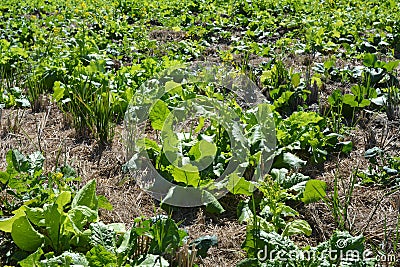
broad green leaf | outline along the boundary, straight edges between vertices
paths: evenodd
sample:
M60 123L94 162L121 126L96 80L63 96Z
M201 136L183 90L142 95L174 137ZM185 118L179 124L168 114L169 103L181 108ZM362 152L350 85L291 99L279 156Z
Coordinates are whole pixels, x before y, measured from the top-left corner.
M370 105L371 101L367 99L363 99L358 105L358 107L361 107L359 108L365 107Z
M335 61L333 60L329 60L325 61L323 65L326 70L328 70L335 66Z
M182 244L181 239L183 233L181 233L176 223L170 218L162 216L157 216L154 218L152 218L152 223L150 231L151 233L157 241L157 243L153 242L150 246L149 253L157 254L166 253L170 253L174 251Z
M291 80L292 84L294 88L298 87L300 85L300 81L301 75L300 73L294 73L293 75L292 73Z
M78 206L85 206L93 210L97 211L98 207L98 199L96 195L96 181L93 179L80 189L74 198L72 202L71 207L74 208Z
M383 68L387 69L386 70L386 71L391 72L396 68L399 66L400 60L395 60L397 61L392 61L385 63L385 64Z
M321 88L322 87L324 83L322 82L321 78L317 77L318 76L313 76L311 80L311 84L313 85L317 85L318 88ZM311 93L310 91L307 92ZM303 91L306 92L308 91Z
M281 209L281 215L285 217L294 217L299 215L298 211L297 211L289 206L286 205L282 203L281 203L279 204L278 205L280 211Z
M233 194L240 194L250 196L252 195L255 188L255 187L251 182L246 180L242 177L238 177L237 173L233 173L229 178L227 186L227 189Z
M63 84L62 85L60 81L56 81L54 84L52 98L55 102L59 102L64 96L65 88Z
M62 175L63 173L64 178L74 178L75 181L77 174L77 173L74 168L67 164L66 164L60 168Z
M46 259L41 261L40 264L41 267L69 266L80 267L89 267L89 264L84 255L77 253L66 251L61 254L61 255Z
M264 135L262 129L263 131L263 126L259 124L258 124L254 126L253 126L250 131L252 131L252 133L249 137L249 141L250 145L254 146L255 145L259 142L263 141L263 139L265 139ZM258 147L254 148L257 149L258 149Z
M245 239L241 246L243 250L247 252L247 257L257 257L257 253L259 249L263 245L261 239L257 238L260 234L261 230L260 232L251 225L247 225Z
M284 181L289 171L287 169L283 168L279 169L272 169L270 172L271 175L274 180L281 184L282 184L282 181Z
M156 141L152 140L148 138L144 138L139 140L138 141L138 145L145 146L143 147L147 150L152 149L155 151L159 152L161 149Z
M282 236L290 236L300 234L304 234L308 236L310 236L312 232L311 226L304 220L295 220L286 224L285 228L282 234Z
M292 123L290 124L297 125L300 127L306 126L310 124L310 123L315 124L316 124L323 120L323 117L314 112L308 112L301 111L297 112L294 112L287 120Z
M199 121L197 127L195 129L195 133L199 133L202 129L205 123L205 118L203 117L199 117Z
M367 252L364 245L365 239L362 235L357 236L353 237L348 232L344 231L335 231L329 240L318 245L317 248L318 251L331 251L330 256L326 255L330 267L333 263L336 266L367 266L371 267L376 266L376 259L372 257L369 257L365 259L360 258L360 255L366 255L365 252ZM343 255L347 255L344 258Z
M384 95L377 97L370 100L372 103L378 106L384 106L387 102L387 97Z
M374 67L376 62L377 62L377 56L374 54L366 53L368 54L365 54L363 61L364 66L369 67Z
M193 156L196 161L200 161L202 159L206 157L210 157L213 159L215 156L217 149L216 145L213 143L208 142L204 140L201 140L195 144L189 151L188 155L191 156Z
M90 74L94 74L100 72L100 73L104 73L105 69L106 61L102 59L97 59L99 60L94 60L90 61L89 67L88 65L86 68L87 72Z
M194 245L197 250L197 254L203 258L207 257L207 251L213 246L217 246L218 244L218 240L216 236L212 236L206 235L207 236L203 236L196 239L189 244L189 247L192 247Z
M112 229L118 234L126 233L126 228L124 223L111 223L107 225L110 229Z
M158 99L154 105L153 106L150 112L149 117L152 126L154 130L162 130L164 125L164 123L170 113L168 106L164 101Z
M22 260L17 263L22 267L36 267L39 262L42 255L44 254L42 249L40 248L33 253L29 255L29 256Z
M276 180L282 187L287 189L304 182L305 181L309 180L311 178L308 176L306 176L301 173L296 172L289 176L287 176L279 177L282 179Z
M14 100L22 106L20 107L30 107L30 103L28 99L24 98L17 98Z
M343 97L343 103L349 105L351 107L358 107L358 102L356 100L356 96L351 94L345 94Z
M285 152L276 157L274 164L274 167L279 168L299 168L307 163L306 162L306 161L300 159L300 158L293 154L289 152Z
M41 170L43 167L43 163L45 159L43 155L39 152L37 151L30 155L29 156L30 167L31 171L34 170Z
M207 203L206 206L206 211L213 214L220 214L224 212L225 210L214 195L209 192L205 190L203 190L202 193L203 194L202 197L203 203Z
M44 212L44 216L46 228L48 234L47 234L50 239L52 244L51 244L54 249L58 249L60 247L61 239L61 235L63 235L61 229L63 226L64 219L63 212L58 210L60 209L59 208L57 204L53 204L49 205L48 204L43 207Z
M12 150L12 160L13 166L17 171L22 172L28 172L30 165L28 160L22 153L17 150L13 149L15 150Z
M134 243L136 239L137 233L136 235L135 230L137 230L140 228L131 228L131 229L123 234L122 239L122 240L119 246L116 250L116 253L121 254L121 253L125 253ZM144 232L146 232L145 230Z
M183 183L188 186L191 186L196 187L199 185L200 181L200 177L199 172L197 167L190 164L187 164L180 167L173 166L171 171L171 175L173 176L175 181L179 183L179 182Z
M26 211L25 212L27 217L32 224L37 226L42 227L46 225L44 212L42 208L33 208L27 207Z
M237 122L233 121L231 126L232 126L231 132L232 136L231 138L234 138L235 141L238 142L238 146L244 149L244 148L248 148L248 142L247 138L243 135L243 131L242 126L240 126ZM238 151L235 152L238 153Z
M340 89L335 89L329 97L328 96L328 101L331 106L335 106L335 107L339 106L343 98L342 93Z
M21 249L25 251L35 251L43 244L44 240L44 236L38 232L33 228L31 224L25 216L22 216L14 221L12 226L11 235L16 245Z
M62 191L58 197L57 198L55 203L57 204L60 211L62 211L65 205L67 205L71 200L71 192L69 191Z
M371 88L364 88L365 92L365 96L366 96L365 98L369 100L372 99L376 98L378 96L378 92L380 92L380 91L374 88L370 87Z
M220 204L218 200L214 199L216 200L212 202L206 204L206 210L208 213L215 214L221 214L226 211L225 210L221 204Z
M103 195L99 195L98 198L98 204L99 208L100 208L111 211L112 209L113 211L113 207L109 200L104 196Z
M279 97L279 98L274 101L274 106L278 107L285 104L289 102L291 97L294 93L295 92L289 91L284 91ZM272 97L272 93L271 92L271 97ZM275 90L270 91L272 92L273 91Z
M8 182L11 177L9 173L5 172L0 172L0 183L5 184Z
M339 142L338 145L342 146L341 150L342 152L347 154L351 152L353 148L353 144L352 141L345 141L343 142Z
M64 234L62 236L63 239L65 235L69 238L65 239L64 238L65 245L70 246L70 245L76 247L89 247L90 241L91 230L90 229L86 229L82 231L77 231L73 229L72 230L71 224L72 224L69 218L67 217L64 223L64 227L65 226L63 230ZM66 249L68 248L64 248L64 250ZM66 243L69 242L69 244Z
M273 223L270 222L266 220L266 219L259 216L257 216L257 222L259 223L260 227L261 230L265 232L272 232L276 230L276 228ZM253 222L252 220L251 222Z
M306 204L312 203L318 201L326 196L326 182L319 180L311 180L307 181L305 189L303 193L303 197L301 200Z
M398 174L398 170L391 168L387 166L384 166L383 169L388 175L394 175Z
M329 246L330 244L331 249L338 251L346 251L351 250L360 252L362 254L365 248L364 245L365 238L361 235L353 237L348 232L342 231L336 231L331 237L329 241Z
M165 84L165 91L168 92L171 90L172 90L178 87L181 87L181 84L179 83L177 83L173 81L167 81Z
M238 206L238 213L239 219L237 220L241 223L245 222L249 222L253 219L254 215L248 204L248 200L246 201L241 200Z
M383 153L383 149L382 151L379 147L374 147L369 149L365 152L364 157L368 159L373 158L377 156L382 154Z
M363 95L363 87L358 85L355 85L351 87L351 93L353 94L347 94L343 96L346 98L346 101L349 101L354 98L355 99L357 99L357 97L362 97ZM351 97L352 96L354 97Z
M245 240L242 244L242 248L247 252L247 256L250 258L251 257L257 257L257 253L259 252L260 248L264 248L267 244L267 242L265 242L265 238L268 234L268 233L262 230L257 226L256 228L251 224L250 223L247 227L246 232L246 236ZM280 234L274 233L280 238L281 238Z
M172 130L172 125L168 125L168 127L164 127L164 128L161 134L162 138L162 148L168 161L171 161L167 164L173 163L177 163L175 162L178 161L182 155L180 149L181 151L181 142L178 138L177 134L173 131Z
M6 161L8 165L7 170L10 168L14 168L13 161L13 150L9 150L6 155Z
M91 209L85 206L77 206L68 211L68 217L69 217L71 221L79 230L79 231L83 231L85 226L89 223L97 221L98 216L97 211Z
M115 253L116 245L116 234L114 230L103 223L101 222L97 222L90 225L91 233L90 239L93 246L97 246L100 245L110 252Z
M0 231L6 232L10 233L12 230L12 226L15 221L19 218L25 215L25 212L27 208L26 206L21 206L20 208L13 212L15 215L13 217L5 219L0 220Z

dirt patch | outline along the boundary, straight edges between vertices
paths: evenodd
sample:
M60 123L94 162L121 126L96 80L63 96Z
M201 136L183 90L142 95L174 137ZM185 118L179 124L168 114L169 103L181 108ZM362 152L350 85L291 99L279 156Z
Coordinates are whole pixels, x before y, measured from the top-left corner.
M187 36L186 32L181 31L177 31L169 30L161 29L163 30L154 30L150 32L149 37L150 40L156 40L162 43L171 42L173 41L178 42L185 39Z

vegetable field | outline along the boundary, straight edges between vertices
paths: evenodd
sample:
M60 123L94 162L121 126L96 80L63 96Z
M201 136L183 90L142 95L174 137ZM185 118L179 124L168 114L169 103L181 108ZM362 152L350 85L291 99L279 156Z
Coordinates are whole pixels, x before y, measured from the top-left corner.
M228 0L224 1L196 0L79 0L3 0L0 4L0 266L109 266L266 266L400 266L400 3L396 0Z

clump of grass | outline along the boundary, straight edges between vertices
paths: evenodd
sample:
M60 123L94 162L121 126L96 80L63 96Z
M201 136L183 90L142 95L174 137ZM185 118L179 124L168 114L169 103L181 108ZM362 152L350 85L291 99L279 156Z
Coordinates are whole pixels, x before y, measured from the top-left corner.
M42 83L34 78L35 77L29 77L27 81L25 86L27 90L27 95L31 108L33 112L38 112L43 111L48 104L49 104L45 95L45 89Z
M325 204L327 205L331 212L338 229L342 231L345 230L351 231L352 225L348 217L348 212L352 199L355 185L357 180L357 176L352 174L350 178L350 184L346 187L343 179L337 175L335 175L333 192L331 193L330 197L324 197L322 198ZM344 197L339 196L339 185L344 189Z
M91 121L91 111L90 104L94 102L96 90L94 90L94 87L91 81L91 77L86 77L86 80L80 80L72 85L68 93L69 98L61 103L65 104L62 108L64 112L69 112L72 116L72 124L75 129L77 137L81 138L84 137L90 137L90 135L94 130Z
M93 123L96 129L95 137L101 141L101 146L107 145L111 142L114 135L114 125L113 120L114 120L112 95L106 86L106 90L99 95L94 103L93 107L92 112L94 116L92 117Z
M104 147L110 144L114 136L115 106L112 93L108 86L108 81L104 80L100 83L95 80L93 75L87 77L84 79L78 79L71 84L68 88L67 99L60 101L60 106L63 111L72 121L72 125L75 129L77 138L94 138L99 141L99 146Z
M389 89L388 87L388 97L386 105L386 112L388 119L392 121L400 119L400 93L398 88L394 87L390 87Z

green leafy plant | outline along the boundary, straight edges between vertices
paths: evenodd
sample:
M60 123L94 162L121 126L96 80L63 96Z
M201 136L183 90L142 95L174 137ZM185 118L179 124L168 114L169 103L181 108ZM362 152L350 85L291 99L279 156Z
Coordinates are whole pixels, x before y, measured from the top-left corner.
M206 257L208 248L217 244L216 237L202 237L188 244L187 240L188 234L183 230L169 217L159 216L150 219L140 218L136 219L132 228L128 231L123 223L104 224L99 219L99 208L112 209L112 206L105 197L96 195L96 180L91 180L78 190L68 184L78 180L71 176L73 172L69 166L60 168L65 174L57 172L44 175L43 170L44 157L38 152L26 157L16 150L10 150L7 155L8 166L6 172L0 172L2 186L18 201L16 205L3 201L0 223L0 231L9 235L18 249L8 256L9 262L16 261L22 266L54 266L54 264L75 264L86 266L141 266L158 264L164 266L178 266L184 261L182 257L189 257L190 266L194 265L197 251L199 256Z
M40 248L46 251L52 251L59 256L62 252L78 246L84 249L87 245L88 233L86 228L89 223L94 222L98 220L98 199L95 193L95 181L92 180L83 187L72 199L71 191L62 191L58 194L48 198L42 208L31 205L24 205L12 212L16 215L8 219L1 221L1 230L5 232L10 232L15 243L22 251L34 252Z
M343 123L345 119L344 120L343 113L343 96L342 92L338 89L335 89L328 98L328 102L330 106L328 113L329 114L330 114L328 121L328 125L329 125L333 132L338 133L340 134L344 132L344 128Z
M2 188L5 189L7 193L13 197L13 201L9 203L6 201L2 204L9 208L8 212L18 207L23 203L27 202L37 206L43 205L48 197L54 197L54 195L63 190L71 191L75 186L75 182L80 180L77 178L67 175L70 171L68 167L66 166L61 167L60 172L45 174L43 171L44 156L39 152L35 152L27 157L17 150L11 150L7 153L6 160L8 164L6 171L0 172L0 180ZM6 212L6 210L1 211Z
M257 251L261 249L260 242L260 234L272 232L281 234L283 236L289 236L299 234L311 235L311 228L307 222L300 219L295 218L300 214L284 202L296 199L295 195L290 194L288 189L283 189L279 184L279 183L270 179L268 179L257 187L260 191L263 194L259 197L253 195L252 199L241 201L238 207L239 222L245 222L248 224L246 232L246 239L242 246L247 253L249 257L256 255Z
M299 213L286 203L291 202L301 201L307 204L321 200L325 197L326 183L319 180L313 180L299 173L295 173L288 175L289 171L286 169L273 169L270 176L268 176L264 182L256 186L260 191L261 195L253 195L252 199L239 202L238 210L239 222L247 222L246 239L241 247L247 252L247 258L255 258L259 257L259 252L267 248L265 238L268 236L273 238L271 241L273 245L277 235L281 241L276 241L282 244L288 242L289 247L282 251L289 251L291 248L289 244L291 242L288 237L301 234L310 235L312 230L310 225L304 220L298 219ZM272 248L268 246L268 251Z
M367 255L367 251L364 244L365 240L362 235L354 237L347 232L337 231L332 235L330 239L322 243L315 247L310 247L300 248L292 241L288 237L284 237L274 232L269 233L262 231L259 240L260 249L256 250L250 257L240 262L237 266L305 266L309 267L326 266L369 266L373 267L376 262L374 258L366 258L361 255Z
M246 111L241 108L234 98L224 102L220 101L229 94L222 89L209 84L180 84L172 80L167 80L158 85L162 93L155 90L150 90L145 86L141 87L144 91L137 95L135 100L139 109L149 101L149 121L152 128L159 136L153 140L145 137L135 142L135 147L131 147L133 156L145 152L158 172L170 181L182 186L205 188L216 186L227 186L229 191L235 194L239 194L241 186L235 186L236 182L240 180L247 184L243 179L250 175L258 175L256 169L259 164L261 157L268 153L271 145L267 140L275 141L273 136L263 129L271 129L273 123L269 104L261 104ZM229 163L234 160L244 162L235 162L235 169L220 182L214 182L222 176ZM243 135L239 123L230 124L236 116L245 127ZM155 94L163 96L153 104L150 97ZM141 164L134 161L126 163L134 169ZM190 123L184 125L181 120L191 117ZM235 139L231 140L230 132L234 132ZM220 206L218 212L222 211Z
M296 249L283 234L285 228L279 217L287 223L296 220L296 216L284 216L278 210L288 205L284 193L294 193L297 200L306 203L320 199L329 200L340 228L344 228L348 195L343 202L335 190L328 198L324 194L325 184L321 181L311 180L297 172L306 166L315 164L319 167L333 153L347 154L354 148L346 135L355 126L361 112L386 112L389 120L395 121L399 118L398 61L400 54L400 8L396 0L278 1L269 0L233 1L152 1L148 0L84 1L29 1L5 0L0 5L0 108L31 108L35 112L46 106L49 93L71 120L78 136L95 138L102 147L111 143L115 124L121 123L129 103L139 86L159 71L180 62L221 59L239 65L262 88L272 105L263 105L244 113L236 97L204 84L196 87L178 87L156 103L151 114L149 129L155 138L142 139L137 145L148 153L156 170L175 184L191 187L212 187L236 152L246 156L242 166L245 170L243 177L231 175L224 185L232 194L250 196L256 187L248 178L259 173L257 167L267 146L259 123L254 122L267 114L262 109L274 108L278 147L271 176L278 185L267 184L278 191L263 202L264 207L273 206L275 217L265 212L261 216L276 223L278 232L258 233L260 245L277 242L276 249ZM153 241L154 255L137 247L128 261L120 250L125 234L114 225L85 224L85 229L108 237L88 251L66 251L54 244L39 249L19 264L26 266L87 265L102 266L116 266L120 263L149 266L170 264L169 256L154 252L160 247L169 251L176 250L165 245L166 229L175 229L171 222L148 223L143 219L136 221L136 228L146 234L135 234L139 245ZM36 157L39 167L41 160L39 154L23 157L13 152L7 159L9 167L0 174L1 185L7 197L2 200L2 216L9 216L20 207L39 208L50 212L60 192L71 192L71 202L75 192L76 180L62 169L50 174L33 166ZM163 129L171 113L187 116L194 113L179 113L179 100L190 100L199 96L215 97L234 110L245 127L243 136L228 137L228 130L218 124L214 110L193 120L177 136ZM356 172L364 184L386 186L397 184L398 157L376 151L367 170ZM22 111L17 110L6 119L4 137L12 137L20 132ZM287 265L300 266L361 265L366 263L340 262L327 259L320 262L308 262L292 260ZM243 265L283 266L287 263L278 261L262 263L252 258ZM336 239L343 237L361 251L360 240L344 234L333 234ZM254 216L260 216L260 197L248 205ZM161 136L178 148L164 150L159 142ZM230 148L230 138L238 140L239 148L248 143L248 150ZM44 228L27 217L30 224L37 231ZM185 244L189 261L193 263L190 244ZM63 215L68 214L71 203L62 207ZM314 105L316 96L320 95L320 110ZM167 86L174 86L181 81L173 79ZM49 254L53 245L59 255ZM176 233L166 239L176 240ZM329 106L324 110L326 95Z
M276 114L277 136L278 144L280 148L278 151L278 156L275 160L274 167L279 168L295 167L298 168L306 163L290 152L295 152L299 155L310 155L312 163L320 163L326 160L328 151L341 151L347 153L352 150L352 143L348 141L344 141L342 136L334 133L330 133L326 131L327 122L325 118L314 112L307 112L302 111L298 112L295 112L289 117L285 119Z
M394 157L389 154L378 147L374 147L365 151L364 157L369 160L370 164L369 163L368 169L355 172L357 176L362 179L362 183L369 185L377 184L383 186L391 186L398 185L399 181L400 161L400 157Z
M272 65L271 69L263 72L260 78L261 83L266 87L266 92L268 97L273 100L274 105L276 109L281 113L288 115L297 110L297 106L302 106L307 97L311 92L305 88L305 82L301 80L301 76L300 73L292 73L292 70L287 70L284 65L282 61L277 61Z

